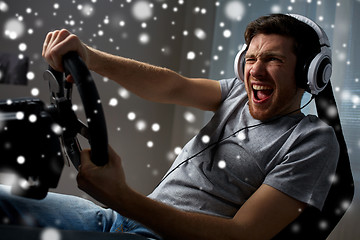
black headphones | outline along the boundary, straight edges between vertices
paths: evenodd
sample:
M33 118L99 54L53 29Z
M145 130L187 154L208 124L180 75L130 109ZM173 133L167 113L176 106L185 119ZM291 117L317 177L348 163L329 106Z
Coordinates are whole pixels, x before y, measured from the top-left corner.
M303 70L307 80L307 84L300 84L306 86L305 90L313 95L316 95L324 89L330 80L332 72L332 64L330 44L327 36L325 32L321 27L311 20L303 16L295 14L287 14L290 16L306 24L312 28L317 34L319 39L320 47L320 52L306 63ZM234 65L234 71L237 78L243 81L244 79L245 55L248 48L246 44L244 44L241 50L237 54L235 58Z

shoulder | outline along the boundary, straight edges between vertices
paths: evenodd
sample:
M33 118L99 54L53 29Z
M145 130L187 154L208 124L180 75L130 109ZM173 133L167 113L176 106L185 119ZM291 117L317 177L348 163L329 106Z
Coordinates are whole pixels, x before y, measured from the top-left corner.
M269 185L289 195L298 200L322 209L323 204L331 184L329 180L335 172L339 154L340 148L333 128L322 121L317 117L313 115L309 115L304 117L296 124L286 142L280 149L280 158L276 165L269 169L269 171L264 182Z
M330 126L314 115L307 115L301 120L297 126L297 132L299 132L303 135L313 136L313 138L320 139L326 141L326 140L337 143L337 141L334 129Z
M221 91L221 97L222 101L232 96L237 97L238 97L240 93L244 93L246 94L244 83L236 78L232 78L228 79L225 79L219 80Z
M337 156L339 151L339 146L335 132L333 128L314 115L307 115L298 123L291 134L292 150L297 151L302 151L304 152L313 151L313 154L317 153L324 158L328 157L333 158L329 155Z

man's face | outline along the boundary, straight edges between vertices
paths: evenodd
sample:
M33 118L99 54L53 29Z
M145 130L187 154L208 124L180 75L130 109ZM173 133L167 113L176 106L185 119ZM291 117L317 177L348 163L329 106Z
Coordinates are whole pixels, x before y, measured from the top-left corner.
M277 116L287 114L299 108L301 103L301 98L303 94L303 90L296 87L295 75L296 57L293 51L294 43L294 39L276 34L257 34L251 41L245 57L246 61L245 68L245 84L248 95L250 112L255 119L264 120Z

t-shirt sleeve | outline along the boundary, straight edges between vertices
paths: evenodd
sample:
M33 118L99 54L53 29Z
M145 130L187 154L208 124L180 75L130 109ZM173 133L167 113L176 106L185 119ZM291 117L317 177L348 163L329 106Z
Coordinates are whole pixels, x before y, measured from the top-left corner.
M299 133L295 141L291 141L291 143L287 143L283 146L282 151L286 151L282 158L280 163L270 170L263 183L269 185L298 200L313 206L321 210L330 188L332 181L336 180L335 172L339 155L339 146L334 132L332 128L318 120L314 122L309 118L308 124L311 126L308 131Z
M222 101L226 99L234 88L243 83L241 82L236 78L230 78L232 79L227 79L219 80L220 85L221 89L221 99Z

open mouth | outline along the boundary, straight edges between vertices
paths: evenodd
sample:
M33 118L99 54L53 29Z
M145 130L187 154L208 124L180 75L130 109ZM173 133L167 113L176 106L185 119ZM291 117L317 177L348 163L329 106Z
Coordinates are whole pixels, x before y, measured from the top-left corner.
M274 90L274 89L269 86L260 85L256 84L253 84L252 87L254 95L254 99L259 102L262 102L268 99L272 94Z

